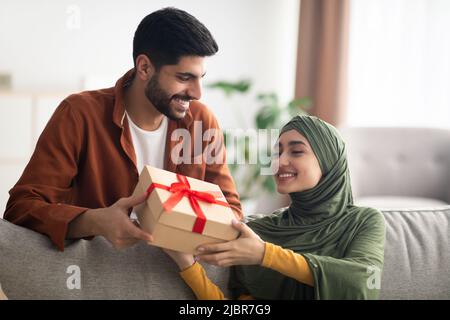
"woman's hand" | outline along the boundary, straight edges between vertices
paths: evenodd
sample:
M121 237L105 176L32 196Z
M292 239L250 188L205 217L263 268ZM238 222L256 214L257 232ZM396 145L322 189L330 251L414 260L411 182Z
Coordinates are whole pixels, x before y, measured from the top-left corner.
M234 265L248 265L261 264L264 256L265 248L265 242L252 230L244 223L233 220L232 224L234 228L240 231L240 237L237 239L223 243L207 244L199 246L196 250L200 253L196 256L197 260L204 261L210 264L226 267Z
M182 271L186 269L195 263L194 255L190 254L181 252L169 249L162 248L162 249L165 253L171 257L178 266L181 272Z

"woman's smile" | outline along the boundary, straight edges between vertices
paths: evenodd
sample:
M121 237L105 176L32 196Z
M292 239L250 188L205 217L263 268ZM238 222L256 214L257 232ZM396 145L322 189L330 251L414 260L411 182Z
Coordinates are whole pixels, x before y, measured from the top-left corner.
M278 184L285 184L289 183L293 181L297 178L297 173L293 172L286 172L280 171L275 175Z

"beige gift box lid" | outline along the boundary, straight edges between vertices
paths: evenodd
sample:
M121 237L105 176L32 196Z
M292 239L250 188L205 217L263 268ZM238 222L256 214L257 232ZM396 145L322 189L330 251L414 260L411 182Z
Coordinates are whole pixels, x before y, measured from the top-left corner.
M154 238L154 245L170 249L186 252L194 253L196 247L204 243L221 242L237 239L238 231L232 227L231 223L235 216L230 207L219 205L198 200L199 205L203 212L206 218L206 223L201 234L193 232L193 227L197 217L190 203L189 198L184 195L169 213L164 209L163 205L172 194L170 191L155 187L146 202L134 208L142 229L152 234ZM135 189L134 195L142 194L146 192L149 186L153 183L161 184L170 187L172 183L179 182L176 174L172 172L149 166L145 166L140 175L138 184ZM227 202L219 186L217 185L193 178L187 177L191 190L212 192L221 196L216 198L218 201Z

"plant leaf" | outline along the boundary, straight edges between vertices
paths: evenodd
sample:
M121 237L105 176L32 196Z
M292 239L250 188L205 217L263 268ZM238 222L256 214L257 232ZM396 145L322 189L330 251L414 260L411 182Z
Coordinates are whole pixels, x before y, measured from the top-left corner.
M238 93L244 93L248 92L251 86L251 84L250 80L241 80L236 82L222 81L218 81L207 85L208 88L215 89L219 89L223 91L227 97L229 97L233 94Z
M279 108L275 106L271 105L269 105L261 108L259 112L257 114L255 120L256 127L259 129L263 129L272 128L277 121L279 116Z

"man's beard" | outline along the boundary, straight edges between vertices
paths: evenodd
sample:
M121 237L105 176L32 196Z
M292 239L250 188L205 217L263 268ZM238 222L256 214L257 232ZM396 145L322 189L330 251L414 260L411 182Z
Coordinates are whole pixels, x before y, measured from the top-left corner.
M171 101L176 98L187 100L192 100L192 98L188 96L182 95L175 95L171 96L163 89L161 87L158 80L158 73L155 73L149 81L145 89L145 94L148 99L159 112L167 117L172 120L181 120L184 116L180 116L176 114L170 106Z

